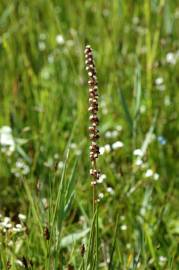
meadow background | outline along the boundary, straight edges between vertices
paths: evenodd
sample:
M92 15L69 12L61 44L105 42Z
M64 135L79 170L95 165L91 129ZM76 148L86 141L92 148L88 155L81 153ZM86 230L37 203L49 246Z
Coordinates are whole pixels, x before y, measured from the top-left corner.
M157 0L131 1L113 0L85 1L81 0L71 1L53 0L9 1L1 0L0 5L0 142L0 269L105 269L179 269L179 252L178 248L179 236L179 161L179 138L179 88L179 2L175 0ZM84 48L88 43L93 47L99 84L100 154L98 165L102 173L97 185L99 202L98 219L98 258L94 254L89 241L92 218L92 192L90 174L88 128L88 91L84 60Z

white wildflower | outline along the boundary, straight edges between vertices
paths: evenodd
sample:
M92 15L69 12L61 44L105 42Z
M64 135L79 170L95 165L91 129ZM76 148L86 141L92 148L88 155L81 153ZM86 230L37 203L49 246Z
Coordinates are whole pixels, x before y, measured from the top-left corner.
M105 152L105 148L104 147L100 147L100 150L99 148L100 155L103 155Z
M6 227L8 229L9 229L13 226L11 225L13 224L10 223L6 224L5 228Z
M56 37L56 41L58 45L63 45L64 43L64 37L60 34L59 33Z
M148 169L145 173L145 177L147 178L153 176L153 171L150 169Z
M158 181L159 177L159 174L158 173L154 173L154 177L153 175L155 181Z
M162 77L158 77L157 79L156 77L155 84L158 85L162 85L164 83L164 79Z
M124 225L120 225L122 226L120 227L122 231L126 231L127 229L127 225L126 224L122 224Z
M41 41L38 42L38 47L40 51L44 51L46 49L46 45L45 42Z
M123 147L125 145L120 141L116 141L116 142L112 144L112 149L115 150L116 150Z
M105 174L101 174L99 177L99 180L98 178L97 183L101 183L106 179L106 175Z
M143 160L139 158L137 158L135 162L136 166L141 166L143 164Z
M116 130L120 132L122 130L122 126L121 125L117 125L116 128Z
M100 155L103 155L105 153L109 153L111 150L111 148L109 144L105 144L107 145L104 145L104 147L100 147L99 152L100 150Z
M6 153L8 155L10 155L14 152L15 148L15 143L14 139L12 135L12 129L8 126L4 126L0 128L0 144L2 147L2 151Z
M10 217L4 217L4 223L6 224L10 222Z
M127 243L126 246L127 249L131 249L131 243Z
M21 229L22 229L22 225L20 224L16 224L16 228Z
M111 194L112 196L114 193L114 191L112 187L107 187L107 192Z
M18 216L21 221L25 221L26 219L26 215L20 213L19 215L18 213Z
M60 171L61 168L62 170L64 166L64 162L63 161L59 161L57 166Z
M8 228L7 229L12 227L11 223L10 222L10 218L8 217L4 217L3 221L1 222L0 223L0 227L4 228L4 229Z
M57 153L54 154L54 159L58 160L59 158L59 154Z
M159 264L160 266L164 266L167 260L167 258L163 256L159 256Z
M12 168L11 171L16 177L20 177L20 176L29 174L30 170L29 166L21 159L18 159L15 164L15 167Z
M171 52L168 52L166 56L166 62L170 64L175 65L176 63L176 57L175 53Z
M115 131L108 131L105 133L105 137L108 138L116 138L118 135L119 134L117 130L113 130Z
M98 196L99 199L103 199L104 198L104 194L103 193L99 193Z
M136 156L142 157L143 155L143 151L140 149L136 149L133 151L133 155Z
M76 149L77 146L76 143L72 143L68 146L72 149Z

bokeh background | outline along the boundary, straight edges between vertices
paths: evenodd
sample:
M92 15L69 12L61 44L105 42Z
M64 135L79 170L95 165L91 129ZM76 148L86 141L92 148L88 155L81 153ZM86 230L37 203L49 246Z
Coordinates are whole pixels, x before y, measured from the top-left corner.
M38 207L41 224L48 224L50 202L55 196L65 164L66 166L65 180L67 184L76 162L73 196L68 213L63 220L62 235L67 236L75 232L82 232L77 237L77 242L68 244L61 248L64 266L72 263L79 270L79 246L87 235L92 209L91 187L89 174L88 103L87 75L85 71L84 56L85 45L89 43L94 50L99 86L100 149L101 153L98 163L102 173L97 187L100 204L99 214L100 244L100 269L107 269L114 236L114 232L117 224L117 247L114 253L114 269L179 269L179 258L177 253L179 229L178 207L179 151L179 126L178 122L179 112L179 93L178 89L179 77L179 1L171 0L119 1L115 0L83 1L57 1L53 0L9 1L0 0L0 34L0 205L1 223L5 217L10 217L13 224L19 223L18 213L26 215L29 226L34 228L29 241L27 235L16 235L4 256L17 259L28 253L36 269L47 269L42 267L43 252L38 254L34 246L35 231L32 201ZM7 247L9 242L4 241L3 225L1 224L1 242ZM16 253L16 245L21 241L22 243ZM69 151L68 162L64 161Z

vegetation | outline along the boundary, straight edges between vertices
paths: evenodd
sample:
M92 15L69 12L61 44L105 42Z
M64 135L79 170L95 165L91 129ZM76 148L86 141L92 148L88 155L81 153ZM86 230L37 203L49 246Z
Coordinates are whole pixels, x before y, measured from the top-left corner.
M36 270L59 269L99 269L104 270L133 269L179 269L178 241L179 235L178 201L179 193L178 185L179 173L178 153L179 145L178 134L179 94L178 90L179 72L179 8L178 1L161 0L127 1L106 0L94 1L87 0L65 1L48 0L14 1L1 0L0 7L0 70L1 74L0 87L0 269L32 269ZM98 202L94 209L93 189L91 185L88 128L89 124L87 75L85 69L84 48L88 43L93 47L99 85L99 106L100 154L96 164L101 172L96 188Z

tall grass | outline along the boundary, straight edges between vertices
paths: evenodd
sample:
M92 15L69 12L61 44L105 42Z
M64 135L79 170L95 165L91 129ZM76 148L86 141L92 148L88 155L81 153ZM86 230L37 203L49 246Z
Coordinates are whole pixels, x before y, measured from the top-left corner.
M45 1L6 1L2 0L0 4L0 71L1 75L0 88L0 269L89 269L179 269L178 244L178 152L178 102L179 98L178 87L178 36L178 2L166 0L124 1L86 1L78 0L74 2L49 0ZM90 169L88 130L88 96L83 49L88 41L94 49L94 56L98 75L100 94L99 103L100 155L98 165L102 172L98 180L97 187L100 202L97 210L93 211L89 173Z

